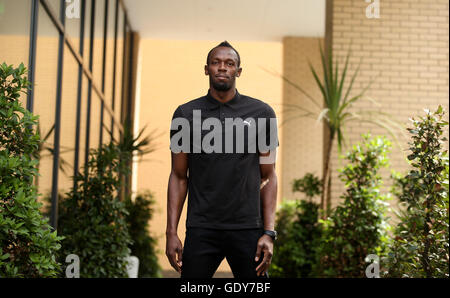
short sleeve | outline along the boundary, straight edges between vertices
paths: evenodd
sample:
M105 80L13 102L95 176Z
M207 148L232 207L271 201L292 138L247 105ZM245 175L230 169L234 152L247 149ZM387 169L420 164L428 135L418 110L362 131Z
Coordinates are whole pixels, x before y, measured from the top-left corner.
M177 133L181 131L182 127L181 125L176 128L172 128L172 124L176 118L184 118L183 112L182 111L181 106L178 106L176 110L174 111L171 122L169 127L170 131L170 141L171 141L173 136ZM172 149L171 147L170 149Z
M267 145L269 150L272 150L279 146L277 117L273 109L267 103L266 106L265 110L263 114L263 118L265 119L266 127L266 147Z
M268 113L269 124L271 124L266 127L266 144L270 144L270 150L274 149L279 146L278 131L277 125L278 127L277 119L276 115L273 109L268 105L268 110L267 115ZM273 133L275 142L272 146L270 143L271 136ZM274 120L269 120L272 119Z

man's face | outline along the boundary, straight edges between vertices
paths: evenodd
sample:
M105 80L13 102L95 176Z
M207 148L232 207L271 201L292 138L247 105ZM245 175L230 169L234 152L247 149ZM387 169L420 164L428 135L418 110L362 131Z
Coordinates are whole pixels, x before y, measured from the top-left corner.
M205 66L205 74L209 76L210 86L219 91L227 91L235 86L235 79L240 76L242 69L238 65L238 57L236 53L233 49L226 47L219 47L214 49L210 55L209 64Z

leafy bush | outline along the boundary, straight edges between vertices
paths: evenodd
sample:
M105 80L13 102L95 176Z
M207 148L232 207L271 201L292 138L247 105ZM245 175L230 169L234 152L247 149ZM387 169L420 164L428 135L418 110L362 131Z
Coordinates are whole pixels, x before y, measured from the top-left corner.
M139 268L138 277L161 277L160 269L156 252L156 240L150 235L148 230L150 221L153 215L152 205L154 204L153 195L151 192L146 192L136 196L135 200L133 201L128 197L125 202L125 205L128 212L126 219L131 238L133 242L131 246L131 254L139 258Z
M127 170L121 161L121 152L114 142L91 151L87 169L83 169L81 173L74 178L77 184L76 190L72 188L66 195L59 205L59 217L58 232L66 237L62 244L62 251L61 258L63 259L70 254L77 254L80 259L80 277L127 277L126 262L125 258L130 255L129 246L132 242L128 230L126 219L127 211L124 203L119 200L120 188L119 174Z
M379 189L382 181L378 173L379 169L388 165L386 154L390 143L387 139L379 137L369 141L370 134L363 135L363 144L354 146L352 151L348 153L346 157L349 162L340 173L340 178L346 183L346 192L342 197L345 201L333 210L329 218L323 221L324 227L323 237L318 252L319 261L314 271L316 276L343 277L365 277L365 270L367 266L365 259L370 253L380 256L385 252L388 241L387 233L388 227L385 215L386 207L385 196L379 193Z
M38 175L36 168L37 161L34 156L39 145L39 136L33 130L37 123L38 116L34 115L22 107L19 101L20 93L27 90L29 83L25 77L26 69L22 63L17 69L3 63L0 67L0 249L0 277L56 277L61 266L55 261L55 255L60 246L59 242L62 238L57 236L56 231L52 232L47 220L45 220L39 210L41 204L37 203L37 192L32 179Z
M288 277L292 278L309 277L313 266L315 262L315 250L317 246L317 242L320 238L321 230L318 224L318 204L301 200L302 201L292 201L283 203L281 208L277 213L276 231L280 234L274 244L274 251L270 274L271 277Z
M312 174L313 173L307 173L303 178L299 179L294 179L292 183L292 191L295 192L301 192L305 194L309 201L313 201L311 200L316 196L321 195L322 191L322 183L320 179Z
M408 129L412 136L410 147L411 153L408 157L413 168L405 177L397 176L394 190L403 207L399 214L400 222L394 232L394 240L387 260L387 270L386 275L390 277L449 277L449 186L448 182L449 168L448 152L442 148L442 143L449 140L442 136L443 132L443 127L449 124L443 120L444 112L440 106L434 114L426 110L427 115L416 120L412 119L414 127Z
M63 261L68 254L77 254L80 258L80 277L127 277L125 258L132 254L139 258L139 276L144 277L156 277L160 275L155 251L155 240L147 233L148 223L152 215L151 205L153 201L150 192L139 195L133 203L129 197L130 171L131 160L134 154L141 156L153 151L152 135L142 136L145 128L140 131L137 137L133 136L129 121L125 121L124 128L124 133L119 140L113 139L111 143L96 150L91 150L89 163L82 173L75 177L76 188L65 195L60 196L58 209L59 217L58 230L68 237L63 243L63 250L60 257ZM46 215L50 214L50 204L46 209ZM45 199L50 202L50 196Z
M308 201L303 200L299 201L289 201L282 204L280 209L277 213L276 229L279 235L277 240L274 244L274 252L270 274L273 277L309 277L315 262L315 253L321 234L321 229L318 223L318 211L319 205L312 202L313 196L320 195L321 189L321 184L319 179L312 174L308 173L301 179L295 179L292 184L294 192L298 191L306 194Z

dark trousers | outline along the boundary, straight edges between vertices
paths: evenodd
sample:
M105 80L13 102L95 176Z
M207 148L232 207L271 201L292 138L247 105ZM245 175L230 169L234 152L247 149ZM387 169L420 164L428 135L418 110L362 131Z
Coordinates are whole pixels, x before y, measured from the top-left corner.
M264 230L260 229L226 230L221 230L202 228L187 228L182 260L182 278L211 278L225 257L230 267L235 278L257 278L256 272L256 268L263 259L263 253L258 262L255 262L255 258L258 239L262 236Z

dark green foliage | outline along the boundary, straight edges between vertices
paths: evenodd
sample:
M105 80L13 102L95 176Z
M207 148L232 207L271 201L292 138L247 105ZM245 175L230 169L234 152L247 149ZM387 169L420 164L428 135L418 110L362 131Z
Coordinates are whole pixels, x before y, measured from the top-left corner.
M318 245L318 241L320 240L321 230L318 224L318 204L301 200L303 201L294 201L283 203L282 207L277 213L276 231L280 234L277 240L274 244L274 254L272 260L270 275L272 277L287 277L291 278L310 277L312 268L315 263L315 250Z
M88 170L84 169L75 179L77 184L77 190L71 189L60 203L59 208L58 231L67 238L62 243L62 251L60 256L63 261L68 254L77 254L80 259L80 277L127 277L125 258L130 255L131 240L126 221L127 211L124 203L119 200L119 173L124 173L127 169L121 161L121 152L115 144L111 143L91 151L88 166Z
M348 153L346 157L349 163L341 172L340 176L346 185L346 192L342 197L345 202L333 210L329 218L323 221L324 227L323 237L318 252L319 261L315 270L315 275L322 277L365 277L365 270L368 264L364 259L370 254L381 256L385 251L388 243L387 232L388 226L386 222L385 212L387 203L385 202L386 196L380 194L379 189L382 181L378 173L379 169L388 165L386 155L390 142L384 138L379 137L369 140L370 135L363 135L364 144L354 146L352 151Z
M442 136L444 127L449 124L443 120L444 112L440 106L434 114L427 111L426 117L421 117L417 120L412 119L414 127L408 129L413 139L410 145L411 154L407 157L411 162L412 168L406 176L402 177L397 174L394 191L399 199L403 208L399 214L400 222L394 232L394 241L389 256L386 260L388 264L386 274L390 277L449 277L449 188L448 179L449 169L448 152L442 148L442 144L448 140Z
M130 126L125 124L122 138L91 152L88 167L79 175L75 178L77 187L64 196L60 196L58 230L68 238L63 243L63 251L60 255L62 262L68 254L77 254L80 259L80 277L127 277L125 257L132 255L139 257L139 277L159 277L159 268L155 251L156 241L149 234L147 230L152 214L151 206L153 202L151 193L145 193L137 197L133 203L128 196L131 160L134 154L143 155L152 151L150 135L142 139L143 129L137 137L133 137Z
M281 209L277 212L276 229L279 235L277 240L274 244L274 253L271 267L270 276L275 277L309 277L315 262L315 253L321 234L321 229L318 223L318 204L312 202L313 197L321 194L321 181L311 173L307 173L303 178L294 180L292 184L293 188L293 192L301 192L305 194L309 201L289 201L282 204Z
M307 173L303 178L299 179L294 179L292 183L292 191L295 192L300 192L304 193L311 202L312 198L322 193L322 184L321 180L317 177L316 177L311 173Z
M155 130L149 134L145 136L142 134L145 132L146 126L140 130L136 137L135 134L134 136L132 127L130 123L130 119L127 117L123 124L123 133L119 140L114 139L114 141L117 145L121 153L121 163L123 163L125 167L130 168L132 167L132 161L134 156L141 158L145 155L150 153L155 150L155 145L154 141L155 137ZM131 172L127 171L122 175L121 180L121 193L119 194L121 199L124 200L127 196L131 194ZM106 129L110 134L111 132L107 128Z
M139 258L139 268L138 277L161 277L160 269L156 252L156 240L149 234L149 221L151 220L154 211L152 205L154 204L153 195L150 191L138 195L133 202L130 198L126 199L125 204L129 214L126 217L128 228L133 244L130 246L131 250L131 254Z
M59 242L62 238L57 236L56 231L52 232L50 227L38 209L42 205L37 202L37 192L33 184L33 180L38 174L35 168L37 161L34 157L39 145L39 135L34 132L38 117L34 115L22 107L19 99L21 92L25 93L30 84L25 77L26 69L22 63L17 69L3 63L0 67L0 250L0 277L56 277L61 266L55 261L55 255L60 246Z

